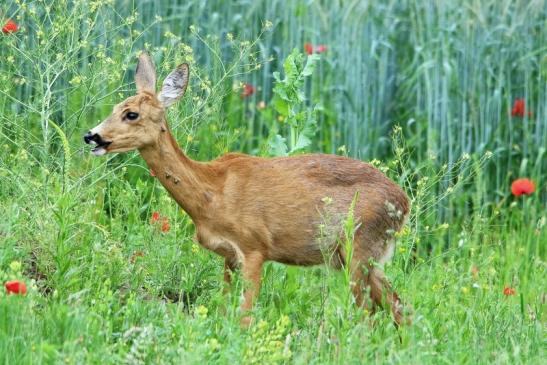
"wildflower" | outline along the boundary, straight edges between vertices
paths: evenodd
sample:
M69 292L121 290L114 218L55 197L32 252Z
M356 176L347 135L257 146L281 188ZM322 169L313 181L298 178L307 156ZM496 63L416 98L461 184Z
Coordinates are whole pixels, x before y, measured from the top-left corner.
M162 224L161 229L162 232L167 233L170 229L170 225L167 219L168 218L165 218Z
M203 319L207 317L208 312L208 308L203 305L199 305L196 309L196 314Z
M245 83L243 87L243 90L241 94L241 98L246 98L254 94L256 90L254 86L248 83Z
M212 351L215 351L221 348L221 346L218 340L214 338L210 338L212 339L207 340L207 342Z
M524 194L527 195L534 193L535 189L535 185L533 181L529 179L525 178L519 178L512 183L511 187L511 191L514 196L519 196Z
M462 293L465 294L469 293L469 288L467 287L462 287L461 290Z
M273 27L273 23L269 20L266 20L263 25L263 28L266 30L268 30L272 28Z
M515 100L513 107L511 111L511 115L514 117L523 117L526 115L526 111L525 100L521 98ZM528 116L531 117L533 113L529 112L528 111Z
M82 76L76 75L69 81L69 84L75 86L80 85L83 79Z
M150 169L149 172L151 177L156 177L156 174L154 170L152 169Z
M308 42L304 44L304 50L306 54L311 55L314 53L318 53L316 54L322 53L327 51L327 46L323 45L319 45L315 46L312 44Z
M315 49L315 53L322 53L327 51L327 47L324 45L318 45Z
M159 212L155 211L157 212L153 212L151 219L151 224L158 222L160 220L160 216Z
M266 103L264 101L260 101L257 105L257 109L260 110L262 110L266 108Z
M516 292L514 288L509 287L505 286L503 290L503 294L506 296L512 296L516 294Z
M9 266L12 271L15 272L19 272L21 269L21 262L17 261L12 261Z
M13 20L9 19L5 24L2 29L2 32L6 34L15 32L18 30L18 26Z
M25 295L27 292L27 288L25 283L21 281L15 280L13 281L9 281L5 283L5 287L8 294L16 294Z

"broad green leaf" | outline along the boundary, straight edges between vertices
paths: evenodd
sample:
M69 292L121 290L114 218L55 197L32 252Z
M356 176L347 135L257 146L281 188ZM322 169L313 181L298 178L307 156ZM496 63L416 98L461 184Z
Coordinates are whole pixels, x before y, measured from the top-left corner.
M269 151L270 155L275 156L287 156L287 151L288 149L286 143L286 139L278 134L277 133L268 143L269 147L270 147Z
M307 57L307 61L303 71L302 74L305 77L310 76L312 75L318 61L319 61L320 57L320 56L316 54L312 54Z

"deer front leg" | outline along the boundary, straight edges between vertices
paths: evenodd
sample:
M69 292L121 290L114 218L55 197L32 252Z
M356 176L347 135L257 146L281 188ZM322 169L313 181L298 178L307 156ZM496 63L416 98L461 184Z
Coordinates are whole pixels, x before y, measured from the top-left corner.
M260 288L262 268L264 262L264 258L260 252L255 252L245 255L242 264L242 272L245 283L244 299L240 309L244 313L250 311L253 306L255 298L258 296ZM249 327L252 321L252 316L244 316L241 320L242 327Z
M225 283L224 294L227 294L230 290L232 282L232 275L235 270L236 270L237 266L237 260L235 257L229 256L225 256L224 267L224 281Z

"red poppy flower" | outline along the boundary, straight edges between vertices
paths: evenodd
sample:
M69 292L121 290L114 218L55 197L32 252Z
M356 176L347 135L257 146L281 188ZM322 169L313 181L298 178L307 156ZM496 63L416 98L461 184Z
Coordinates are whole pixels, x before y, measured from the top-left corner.
M150 169L149 172L151 177L156 177L156 174L154 170L152 169Z
M324 45L318 45L315 49L315 53L322 53L327 51L327 47Z
M158 222L160 220L160 216L159 212L155 211L157 212L153 212L151 219L151 224Z
M255 90L255 87L252 85L247 83L245 84L244 85L243 90L241 94L241 98L246 98L254 94Z
M520 98L515 100L513 107L511 111L511 115L514 117L524 117L526 114L526 104L524 99ZM532 113L528 111L528 116L532 118Z
M527 195L534 193L535 189L535 185L533 181L526 178L519 178L512 183L511 187L511 191L514 196Z
M7 34L8 33L13 33L17 31L18 30L18 26L14 21L10 19L5 24L2 29L2 32Z
M512 296L516 294L516 292L514 288L509 287L505 287L503 290L503 294L506 296Z
M5 287L8 294L16 294L25 295L27 292L27 288L25 283L21 281L15 280L13 281L9 281L5 283Z
M310 55L314 53L322 53L327 51L327 46L323 45L319 45L315 46L309 42L304 44L304 50L306 54Z
M167 219L165 219L161 227L161 231L165 233L169 231L170 229L170 225Z

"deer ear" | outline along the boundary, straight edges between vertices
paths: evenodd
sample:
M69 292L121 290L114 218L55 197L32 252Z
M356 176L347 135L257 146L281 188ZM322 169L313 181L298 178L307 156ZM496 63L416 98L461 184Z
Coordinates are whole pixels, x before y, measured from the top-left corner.
M139 58L135 74L135 80L138 92L147 91L153 93L155 93L156 76L155 69L153 62L149 55L145 52L142 52Z
M189 68L188 64L181 64L173 71L167 76L163 83L162 89L158 97L159 101L162 103L164 107L168 107L183 96L186 90L188 84L189 78Z

